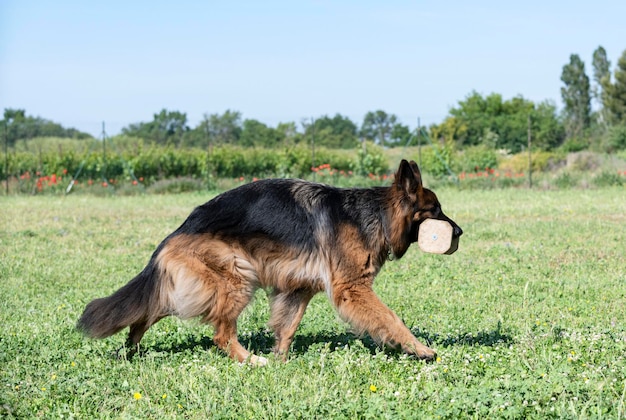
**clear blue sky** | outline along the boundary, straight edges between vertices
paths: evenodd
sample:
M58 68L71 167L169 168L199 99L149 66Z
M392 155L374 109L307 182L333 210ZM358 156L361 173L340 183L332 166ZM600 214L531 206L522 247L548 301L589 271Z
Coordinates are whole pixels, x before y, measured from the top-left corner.
M522 2L492 1L314 1L140 1L0 0L0 108L24 108L29 115L40 116L99 136L102 121L106 121L109 136L131 123L150 120L162 108L186 112L191 126L195 126L205 113L221 113L228 109L240 111L244 118L257 119L270 125L340 112L360 125L366 112L381 109L397 115L403 123L415 128L418 116L425 125L442 122L449 110L473 90L485 95L496 91L506 99L519 95L534 101L552 100L560 107L561 70L574 52L584 60L590 77L592 53L600 44L606 49L613 68L626 46L626 0L569 1L529 0Z

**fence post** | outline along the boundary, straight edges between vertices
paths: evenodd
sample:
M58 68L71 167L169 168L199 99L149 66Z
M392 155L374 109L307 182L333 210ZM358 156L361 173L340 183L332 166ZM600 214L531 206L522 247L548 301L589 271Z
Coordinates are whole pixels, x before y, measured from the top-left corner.
M421 144L421 124L419 116L417 121L418 125L417 133L418 145L418 164L421 170L422 164Z
M106 146L106 138L105 123L103 120L102 125L102 135L103 153L102 176L105 183L108 184L108 180L106 176L107 167Z
M529 184L529 188L532 188L533 184L532 183L532 164L531 143L531 116L529 112L528 117L528 126L527 130L528 136L528 164Z
M311 137L312 157L312 168L316 168L315 151L315 120L312 116L311 119ZM313 180L316 181L316 173L317 172L313 171Z
M9 183L8 162L8 140L7 123L5 118L4 122L4 126L5 154L5 173L6 183L5 181L6 189L6 194L8 197L9 191Z

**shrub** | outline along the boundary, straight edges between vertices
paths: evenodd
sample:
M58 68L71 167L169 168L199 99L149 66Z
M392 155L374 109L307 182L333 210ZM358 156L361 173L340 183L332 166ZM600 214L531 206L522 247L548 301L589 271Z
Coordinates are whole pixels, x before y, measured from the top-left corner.
M380 147L368 142L364 147L360 147L357 153L357 157L351 166L355 174L365 176L370 174L377 175L381 175L389 170L383 151Z
M182 178L168 179L161 180L156 182L146 189L146 192L153 194L168 194L207 190L206 186L200 180L187 177Z
M574 175L569 171L562 171L552 180L552 184L556 187L560 189L572 188L578 185L579 181L579 177Z
M569 138L560 146L560 150L565 153L579 152L588 148L590 144L586 139L580 138Z
M583 152L572 153L568 154L566 159L567 165L567 169L575 171L593 171L601 166L603 160L601 156L595 153L587 151L581 151Z
M453 157L452 146L446 145L442 147L434 145L422 147L422 170L427 173L435 177L443 177L449 175L453 164Z
M496 151L483 145L471 146L458 153L455 160L455 170L458 172L469 172L474 170L477 168L493 168L497 166L498 160Z
M592 184L597 187L618 186L623 185L624 181L619 173L615 171L608 171L606 170L601 172L592 178Z
M275 174L275 176L284 177L304 177L309 174L314 163L312 158L311 151L304 147L300 146L301 147L292 147L284 149L281 154L281 159L279 159ZM318 155L317 154L317 159L324 159L327 157Z
M116 187L114 191L113 191L115 195L122 196L133 196L140 195L146 193L146 189L143 185L139 184L135 185L130 183L126 183Z
M626 125L617 125L610 128L607 133L604 144L604 149L610 153L621 150L626 150Z
M487 169L489 170L467 173L463 172L459 174L459 181L458 185L460 189L491 189L498 188L519 187L527 184L528 178L522 173L500 172L493 169Z
M551 167L556 167L561 165L564 161L563 156L559 153L543 151L531 152L532 172L542 172L547 170ZM522 152L511 156L511 157L500 162L499 169L514 172L527 172L529 165L527 152Z

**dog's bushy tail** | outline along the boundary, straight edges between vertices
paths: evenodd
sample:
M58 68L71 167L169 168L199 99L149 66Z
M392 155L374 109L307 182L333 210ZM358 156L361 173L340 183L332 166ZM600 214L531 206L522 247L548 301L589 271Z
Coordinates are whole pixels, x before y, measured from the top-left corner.
M128 283L108 297L95 299L88 304L77 323L77 328L90 338L104 338L112 335L130 325L146 321L153 317L155 311L159 311L158 294L159 271L151 261L146 268Z

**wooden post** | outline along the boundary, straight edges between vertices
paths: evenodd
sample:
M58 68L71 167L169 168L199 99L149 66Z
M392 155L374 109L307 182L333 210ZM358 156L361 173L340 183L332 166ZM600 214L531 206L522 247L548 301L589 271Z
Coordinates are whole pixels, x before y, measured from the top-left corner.
M9 191L9 183L8 162L8 140L7 123L5 118L4 123L4 129L5 151L5 167L6 189L6 194L8 197Z
M418 127L417 131L418 147L418 165L420 168L420 170L422 165L421 148L421 126L420 119L418 116Z
M211 138L209 130L209 118L208 120L207 115L205 112L204 116L205 128L204 132L207 146L207 155L205 165L206 165L206 169L207 179L211 174L212 176L210 161L212 153L212 145Z
M315 157L315 121L313 117L311 117L311 136L312 156L312 168L315 168L316 164ZM316 173L317 172L313 171L313 180L316 181Z
M528 150L528 172L529 188L532 188L532 164L531 143L531 116L529 113L528 115L527 142L529 143L527 144Z
M102 176L103 180L106 184L109 184L108 179L106 173L107 169L106 150L106 138L105 123L103 120L102 125L102 131L103 153L103 160L101 176Z

